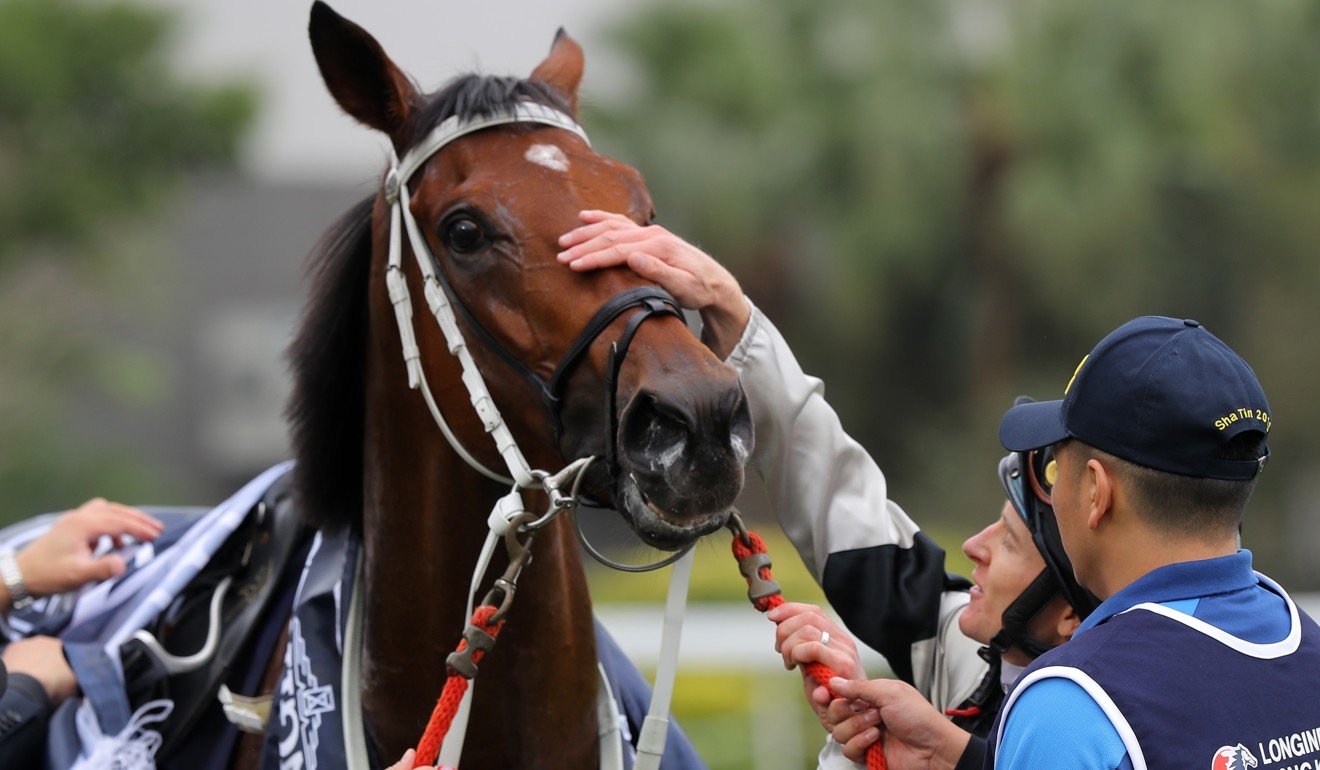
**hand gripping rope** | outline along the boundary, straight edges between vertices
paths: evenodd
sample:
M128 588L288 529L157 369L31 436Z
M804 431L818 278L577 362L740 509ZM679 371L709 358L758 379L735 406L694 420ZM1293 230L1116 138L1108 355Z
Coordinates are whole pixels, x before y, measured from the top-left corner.
M755 609L764 613L785 603L780 587L772 577L771 562L764 540L753 531L746 528L735 510L731 516L729 527L733 530L732 551L741 573L748 583L748 596ZM826 688L833 697L839 697L827 684L837 674L825 665L817 662L804 664L804 668L817 684ZM868 770L886 770L887 766L881 743L877 741L868 750L866 757Z

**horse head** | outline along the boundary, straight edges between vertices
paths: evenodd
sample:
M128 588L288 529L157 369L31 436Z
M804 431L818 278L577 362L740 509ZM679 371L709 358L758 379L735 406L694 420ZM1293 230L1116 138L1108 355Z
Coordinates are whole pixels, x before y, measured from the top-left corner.
M405 184L404 199L429 254L413 254L428 261L454 301L465 340L518 444L536 467L554 467L576 458L597 455L584 484L593 497L611 500L638 535L653 546L674 550L722 526L743 482L743 467L752 446L752 428L746 401L735 374L690 333L680 315L660 308L654 291L618 315L602 317L598 310L648 282L625 268L579 274L557 264L558 236L576 226L581 209L621 211L643 224L653 218L652 200L638 171L594 151L579 133L542 122L511 122L458 136L422 160ZM526 80L468 74L432 94L423 93L390 59L372 36L319 1L313 7L309 30L317 62L330 93L349 115L386 135L397 157L406 158L447 120L474 121L533 105L576 119L583 58L580 46L560 30L548 56ZM437 324L421 312L414 328L425 380L437 384L441 409L469 450L488 467L503 467L457 383L460 374ZM391 191L387 177L372 206L368 344L391 352L400 370L405 365L385 279L391 231ZM427 291L418 261L405 259L403 273L413 299ZM323 387L298 370L299 393ZM300 433L295 396L295 444L304 445L318 439ZM642 322L629 323L643 305L655 312ZM627 346L626 356L612 366L611 348Z

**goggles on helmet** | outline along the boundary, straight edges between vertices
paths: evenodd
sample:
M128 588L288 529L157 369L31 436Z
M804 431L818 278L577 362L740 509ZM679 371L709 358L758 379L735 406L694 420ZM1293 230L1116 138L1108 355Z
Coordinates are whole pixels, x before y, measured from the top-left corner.
M1099 603L1098 599L1076 582L1071 563L1063 547L1052 505L1052 490L1057 477L1057 464L1049 447L1038 450L1008 453L999 463L999 476L1011 505L1024 522L1031 533L1033 541L1059 586L1059 590L1083 620Z

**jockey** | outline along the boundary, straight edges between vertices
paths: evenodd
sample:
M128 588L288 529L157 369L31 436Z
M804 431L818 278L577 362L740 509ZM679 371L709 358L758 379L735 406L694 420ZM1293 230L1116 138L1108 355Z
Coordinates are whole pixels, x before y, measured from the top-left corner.
M996 521L964 543L963 550L977 566L970 581L945 574L944 553L887 494L886 478L865 450L844 432L836 414L823 398L821 381L804 374L780 333L743 295L735 279L712 258L659 226L640 227L622 215L583 211L583 226L561 237L561 260L577 271L625 264L672 293L684 306L701 312L706 343L739 372L757 431L756 448L749 462L762 478L777 519L850 631L884 656L922 709L946 711L963 729L984 737L993 721L1007 684L1040 653L1067 639L1096 602L1075 583L1049 507L1047 454L1014 453L999 464L1007 498ZM814 606L789 603L769 613L778 624L777 646L789 667L820 660L848 679L864 676L852 639ZM808 698L827 730L853 714L830 709L827 691L813 684L803 671ZM829 740L820 758L821 767L851 767L838 742ZM967 761L978 764L983 744L973 742Z

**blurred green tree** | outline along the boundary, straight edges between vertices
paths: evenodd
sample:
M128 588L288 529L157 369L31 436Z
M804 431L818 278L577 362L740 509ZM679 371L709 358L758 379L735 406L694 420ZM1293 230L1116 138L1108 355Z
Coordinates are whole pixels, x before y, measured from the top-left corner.
M123 320L141 312L159 286L153 279L163 260L142 233L148 215L167 203L178 179L192 170L233 164L242 132L255 111L254 91L243 84L192 84L177 77L166 56L173 15L121 2L84 3L72 0L6 0L0 3L0 518L26 514L94 493L135 495L148 475L123 461L115 448L76 444L68 427L83 400L143 401L152 395L138 352L106 343Z
M1320 6L1301 0L1253 6L1221 0L1151 4L1040 0L945 4L906 0L744 0L656 5L619 26L614 39L635 68L629 97L592 118L609 129L615 151L647 173L662 219L730 264L784 331L809 369L823 376L845 423L891 473L895 496L924 521L957 521L965 531L990 518L998 492L991 464L998 450L994 425L1016 391L1054 399L1081 356L1103 334L1134 315L1154 313L1197 318L1254 362L1276 410L1275 460L1248 523L1248 539L1271 571L1317 587L1320 577L1310 558L1291 558L1282 527L1319 526L1312 470L1320 459L1320 411L1307 396L1320 374L1320 346L1297 343L1320 322L1320 238L1320 47Z

